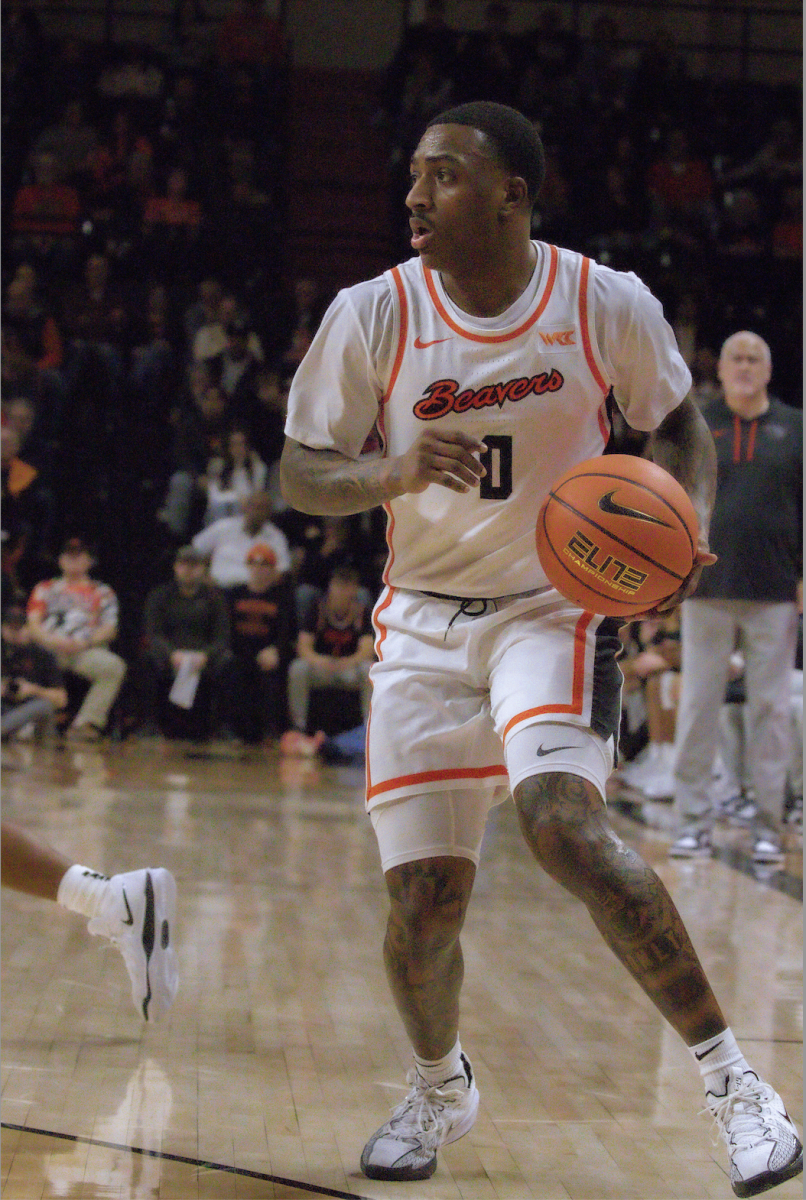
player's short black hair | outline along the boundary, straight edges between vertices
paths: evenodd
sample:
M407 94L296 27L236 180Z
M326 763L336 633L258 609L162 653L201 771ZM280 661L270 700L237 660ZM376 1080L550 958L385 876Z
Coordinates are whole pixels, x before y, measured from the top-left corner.
M476 101L462 104L444 111L430 120L427 127L443 124L461 124L477 129L489 139L500 161L508 171L523 178L527 185L529 198L534 205L545 177L545 154L541 138L533 123L519 111L508 106L489 101Z

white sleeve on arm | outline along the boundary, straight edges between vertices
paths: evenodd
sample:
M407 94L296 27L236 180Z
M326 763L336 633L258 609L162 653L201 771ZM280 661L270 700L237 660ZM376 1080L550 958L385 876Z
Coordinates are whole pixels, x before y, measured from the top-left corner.
M614 396L628 424L634 429L645 432L655 429L683 400L691 388L691 375L678 349L674 333L664 316L661 303L634 273L617 272L596 263L594 286L594 323L598 347L612 385Z
M376 421L384 388L383 382L393 337L394 311L389 285L383 276L340 291L328 309L305 357L295 373L290 391L285 432L288 437L314 449L336 449L351 458L358 458L366 440Z

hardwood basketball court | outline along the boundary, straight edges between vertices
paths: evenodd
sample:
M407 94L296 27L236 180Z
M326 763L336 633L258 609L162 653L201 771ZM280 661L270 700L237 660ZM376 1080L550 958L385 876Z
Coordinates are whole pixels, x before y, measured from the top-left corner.
M441 1150L435 1177L413 1185L372 1183L357 1168L363 1143L402 1098L410 1051L386 987L381 958L386 896L371 827L363 809L362 773L253 751L238 760L217 758L179 742L148 749L132 740L117 745L77 750L18 744L4 748L4 814L81 863L112 873L149 865L170 867L179 885L180 992L166 1024L143 1027L130 1001L128 976L117 949L87 933L85 920L43 901L3 891L2 954L3 1200L49 1200L353 1197L440 1200L694 1200L731 1197L724 1146L713 1146L699 1079L687 1051L605 947L583 907L537 870L521 841L511 803L494 810L463 940L466 964L461 1035L482 1093L479 1118L469 1136ZM678 903L720 1001L750 1061L780 1091L802 1129L802 922L800 848L794 842L784 870L753 875L742 832L723 830L715 861L673 863L666 858L668 810L612 804L617 830L655 865ZM803 1195L797 1178L769 1194L781 1200Z

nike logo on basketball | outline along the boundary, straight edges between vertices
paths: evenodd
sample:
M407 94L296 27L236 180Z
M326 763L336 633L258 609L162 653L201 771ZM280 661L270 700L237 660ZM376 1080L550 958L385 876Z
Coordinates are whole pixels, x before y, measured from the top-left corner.
M701 1054L700 1054L695 1051L695 1055L696 1059L701 1061L703 1059L719 1046L723 1044L723 1038L717 1043L708 1049Z
M452 340L451 336L432 340L427 342L423 342L418 335L413 342L414 348L422 350L434 345L450 340Z
M129 925L133 925L134 921L126 894L125 889L123 889L122 894L127 913L127 918L122 920L122 923Z
M555 752L568 749L579 748L574 745L562 746L558 746L547 748L545 748L541 745L536 751L536 756L542 757Z
M660 525L667 528L673 528L666 522L636 509L621 505L612 498L615 493L615 489L599 497L598 508L606 514L621 515Z

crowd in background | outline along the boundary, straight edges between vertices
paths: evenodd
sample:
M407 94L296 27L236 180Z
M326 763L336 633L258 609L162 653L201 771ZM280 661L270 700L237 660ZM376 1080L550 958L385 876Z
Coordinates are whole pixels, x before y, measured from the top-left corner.
M199 0L177 3L170 31L160 45L101 45L46 33L33 5L10 1L3 9L2 286L3 601L25 604L37 584L57 574L60 551L75 536L91 549L96 573L113 587L121 608L116 650L129 663L142 651L144 606L150 590L171 580L178 550L225 520L240 519L246 499L257 492L288 546L296 622L305 619L305 602L325 594L333 567L355 566L360 595L371 600L379 586L385 539L377 513L337 523L308 519L284 506L277 480L287 388L330 297L289 268L284 237L292 49L259 0L234 0L230 17L209 21ZM409 157L425 121L450 104L483 97L518 106L539 124L547 150L547 180L533 220L535 237L585 251L617 268L635 270L663 301L702 400L716 393L715 354L727 333L749 326L768 340L776 367L771 389L787 404L801 405L802 176L799 89L693 78L668 35L629 55L611 18L602 15L589 39L576 38L553 7L541 8L536 29L516 36L506 4L488 4L482 30L465 32L452 25L441 2L432 0L424 22L408 29L379 84L377 110L366 121L385 131L389 147L387 170L397 215L406 189ZM393 245L398 219L390 220L390 264L411 250Z

